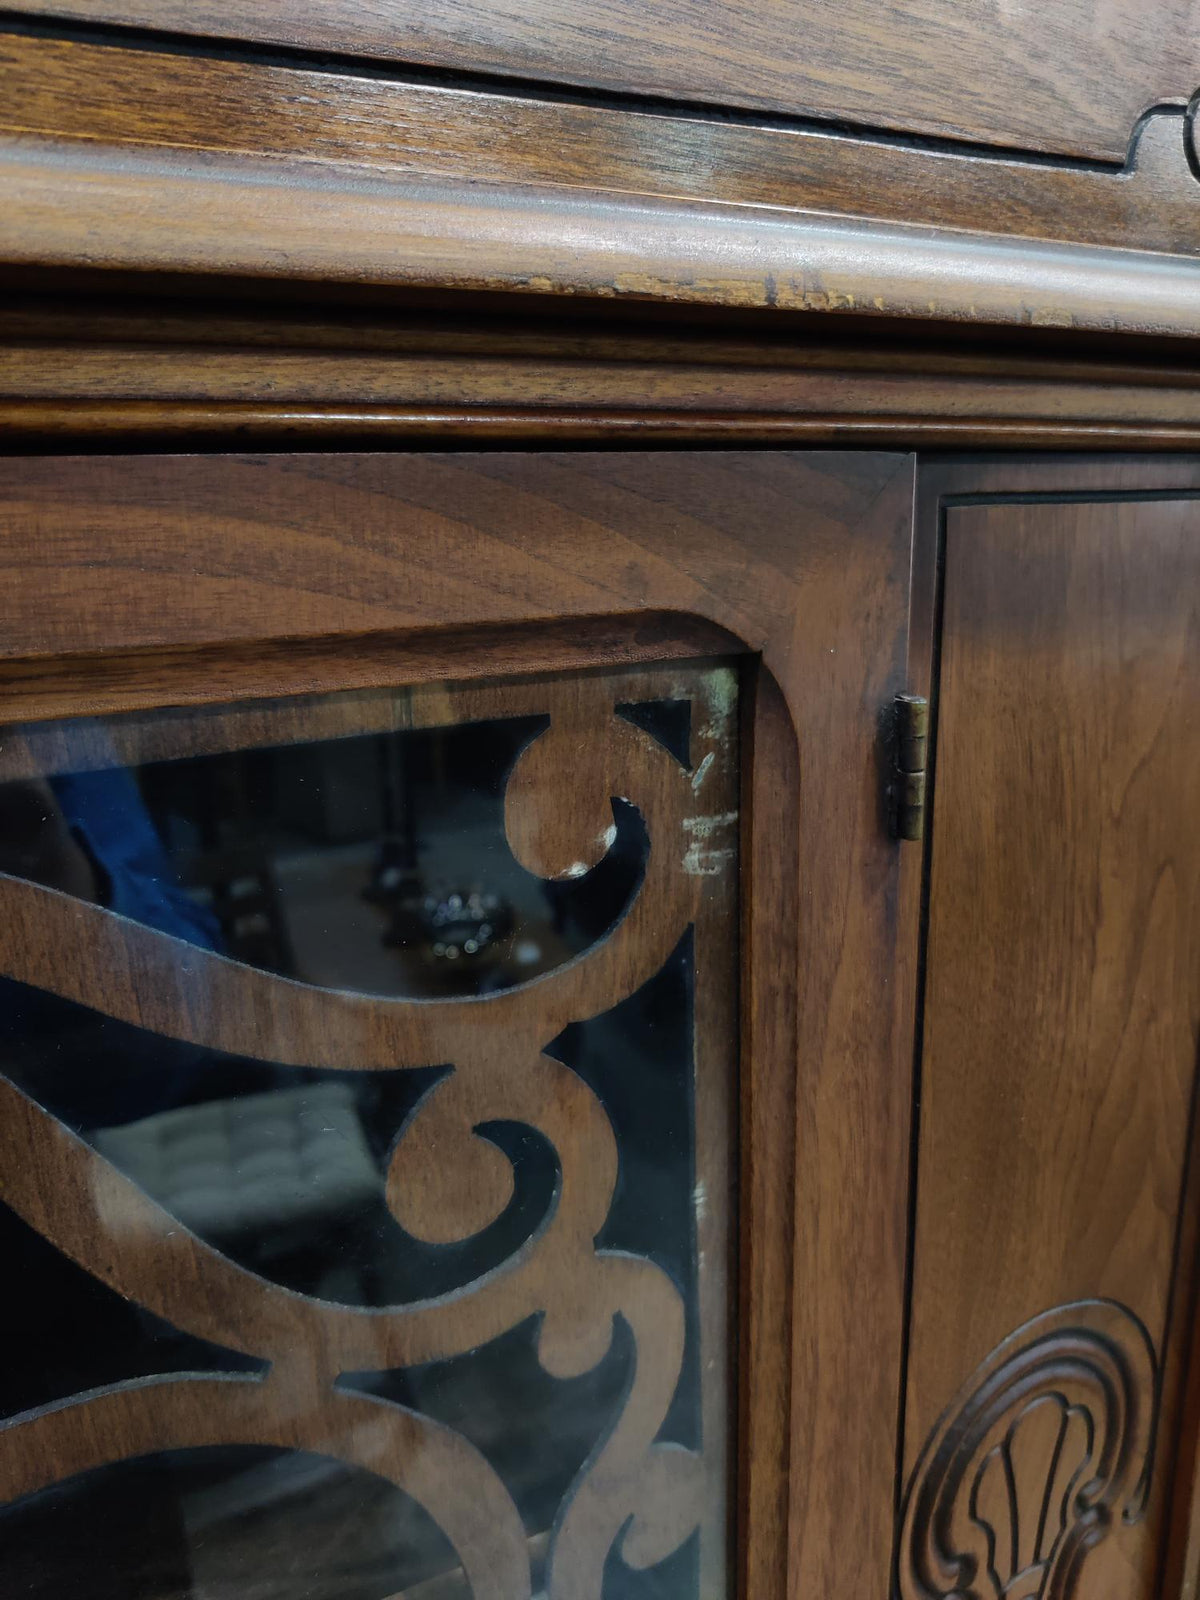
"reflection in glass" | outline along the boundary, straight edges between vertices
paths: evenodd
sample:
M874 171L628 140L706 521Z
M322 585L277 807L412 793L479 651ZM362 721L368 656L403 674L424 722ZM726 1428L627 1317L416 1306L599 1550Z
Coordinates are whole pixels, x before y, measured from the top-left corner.
M0 783L0 869L84 898L167 933L251 965L328 987L408 997L491 992L529 979L585 949L615 921L637 885L645 834L627 804L615 806L616 841L587 883L541 881L514 862L504 840L503 801L506 778L519 751L547 724L544 716L251 748L121 767L105 724L92 720L58 732L56 743L87 766Z
M88 1470L56 1470L0 1512L0 1581L27 1596L272 1600L299 1595L357 1600L479 1591L491 1534L447 1502L471 1492L448 1473L409 1494L406 1462L452 1433L513 1512L529 1577L505 1593L576 1586L563 1561L593 1561L605 1600L722 1595L727 1567L734 893L736 882L736 680L719 664L650 675L551 681L397 704L403 690L10 729L0 754L0 869L28 930L59 916L63 894L88 911L69 924L80 943L41 967L14 941L0 977L0 1075L34 1110L28 1161L52 1184L105 1192L86 1224L51 1203L49 1221L29 1179L0 1211L0 1258L7 1281L25 1285L9 1316L0 1384L0 1489L23 1430L59 1428L47 1457L74 1464L89 1429ZM544 878L514 858L505 827L509 784L568 696L595 699L593 738L612 752L611 823L597 864ZM283 1290L353 1345L407 1337L403 1311L446 1322L441 1353L416 1361L336 1359L311 1448L278 1445L270 1397L254 1438L227 1427L218 1443L179 1442L188 1382L213 1380L211 1410L271 1388L285 1353L263 1331ZM450 1212L475 1186L473 1145L489 1145L511 1177L506 1195L467 1226L418 1228L392 1188L424 1117L471 1069L482 1085L467 1164L444 1174ZM589 1184L603 1188L601 1143L577 1152L520 1098L541 1054L583 1126L595 1107L616 1148L615 1189L590 1198L599 1222L562 1259L564 1306L555 1306L553 1274L528 1309L476 1339L470 1320L496 1285L534 1273ZM432 1008L494 1067L446 1054L365 1062L351 1032L344 1047L298 1043L289 1008L313 990L317 1017L397 1017L396 1004ZM588 965L652 893L673 936L634 984L557 1014L554 982L590 983ZM627 1412L647 1405L648 1350L680 1306L672 1383L622 1486L630 1507L601 1535L610 1507L587 1496L616 1469L603 1453ZM663 1534L635 1561L621 1543L652 1455L665 1450ZM387 1430L402 1413L425 1420L398 1469L364 1466L356 1399ZM195 1301L159 1304L168 1237L177 1230L202 1242ZM88 1396L111 1393L120 1407L149 1382L162 1415L135 1450ZM116 917L148 931L159 979L107 944ZM574 815L571 770L522 803ZM213 997L236 965L245 1003L223 1013ZM548 1354L543 1337L556 1316L571 1354ZM537 1049L527 1070L517 1039L527 1021ZM675 851L671 872L651 873L653 851ZM511 994L510 1009L489 1032L490 1007Z

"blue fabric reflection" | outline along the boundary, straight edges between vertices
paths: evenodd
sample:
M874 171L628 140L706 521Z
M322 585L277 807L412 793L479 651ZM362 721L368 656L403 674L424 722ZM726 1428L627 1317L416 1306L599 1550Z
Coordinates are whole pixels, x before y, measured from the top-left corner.
M101 877L102 903L116 913L206 949L220 951L221 938L217 920L182 889L132 775L127 769L115 767L53 777L49 782L69 827L83 846Z

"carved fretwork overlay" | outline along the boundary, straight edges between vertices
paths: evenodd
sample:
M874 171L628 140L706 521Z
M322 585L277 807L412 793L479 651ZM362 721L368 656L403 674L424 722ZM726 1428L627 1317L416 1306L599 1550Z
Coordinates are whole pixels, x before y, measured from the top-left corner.
M1029 1322L1005 1341L968 1381L926 1444L907 1491L899 1551L898 1584L902 1600L1075 1600L1087 1557L1119 1521L1136 1522L1144 1511L1155 1402L1155 1361L1146 1330L1132 1312L1113 1302L1089 1301L1061 1306Z
M110 1037L188 1046L199 1063L236 1060L249 1072L301 1073L336 1121L342 1085L420 1079L379 1168L380 1199L416 1250L458 1249L513 1213L517 1143L525 1136L557 1167L531 1231L455 1289L401 1303L348 1303L247 1266L121 1165L124 1133L83 1128L31 1085L18 1048L0 1077L0 1198L34 1235L154 1320L247 1359L214 1373L172 1370L103 1385L25 1410L0 1426L0 1500L11 1502L121 1460L244 1445L333 1458L396 1485L436 1523L477 1600L524 1600L536 1584L558 1600L599 1600L606 1569L648 1570L693 1547L692 1578L636 1593L720 1595L726 1572L734 988L731 967L736 886L736 678L729 667L710 666L337 698L113 720L11 730L4 743L0 783L23 784L87 763L88 733L118 766L392 730L524 718L528 729L502 795L508 847L522 869L569 891L601 871L620 834L644 854L626 903L584 950L481 993L399 999L319 986L181 938L28 876L0 876L0 973L85 1022L95 1013ZM682 1097L691 1125L681 1133L690 1283L607 1231L631 1172L597 1073L577 1069L576 1035L647 989L683 950L692 961ZM496 1456L370 1379L471 1356L531 1328L544 1381L568 1385L620 1354L626 1374L555 1514L539 1528L524 1523ZM495 939L493 902L469 896L426 910L443 930L460 913L473 949ZM667 717L667 739L631 709L654 700L689 701L691 718ZM695 1389L695 1428L673 1424L687 1380ZM639 1066L628 1063L625 1119L636 1126ZM602 1063L615 1082L626 1062Z

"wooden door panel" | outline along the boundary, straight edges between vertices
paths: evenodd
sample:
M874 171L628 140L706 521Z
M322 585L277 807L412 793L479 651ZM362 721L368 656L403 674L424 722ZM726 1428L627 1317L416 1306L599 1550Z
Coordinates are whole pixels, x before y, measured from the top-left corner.
M61 1382L19 1407L3 1451L6 1495L32 1516L33 1565L75 1483L106 1506L131 1490L102 1475L116 1459L164 1458L147 1583L189 1593L171 1562L216 1518L219 1451L235 1446L367 1470L423 1508L425 1554L402 1572L350 1542L343 1557L364 1594L412 1593L429 1578L516 1600L545 1578L553 1595L598 1594L611 1561L629 1584L767 1595L883 1586L889 1566L903 1312L909 1045L919 877L880 824L877 718L905 670L913 462L900 456L635 454L11 460L0 465L0 550L9 596L0 695L10 845L25 867L1 880L3 968L85 1053L96 1030L134 1070L146 1055L171 1084L173 1052L249 1074L216 1100L81 1110L51 1044L8 1057L2 1169L16 1226L137 1314L123 1364L97 1376L68 1342ZM213 1231L227 1211L250 1204L236 1171L197 1198L164 1147L202 1148L217 1113L260 1125L266 1093L383 1081L397 1065L455 1070L384 1136L380 1205L434 1252L490 1240L499 1257L479 1277L397 1301L390 1265L350 1245L325 1249L376 1301L347 1308L274 1226L241 1243ZM296 885L326 880L280 851L280 841L339 828L390 770L382 749L439 729L442 768L457 773L452 735L495 754L496 724L516 719L523 741L480 860L516 859L559 909L533 940L517 917L486 994L413 993L412 983L492 959L497 890L402 897L390 935L426 950L404 993L388 995L377 946L361 944L363 862L349 866L316 934L294 916ZM638 1398L582 1448L591 1464L571 1486L537 1476L537 1451L476 1439L458 1415L376 1409L411 1397L378 1374L424 1372L528 1334L541 1319L525 1374L584 1387L614 1349ZM696 955L683 1030L695 1043L691 1178L679 1213L678 1127L648 1139L665 1164L640 1186L612 1104L649 1082L628 1040L588 1054L587 1029L631 1006L660 1041L680 1028L645 992L692 938ZM99 832L58 793L66 782L129 773L183 841L177 884L204 907L226 949L167 932L121 896ZM249 1519L206 1544L245 1561L258 1529L284 1575L326 1521L364 1501L359 1480L336 1481L321 1517ZM513 1123L560 1155L542 1220L502 1250L507 1205L534 1204L512 1173L538 1162L510 1140ZM639 878L580 946L571 896L631 847ZM666 1271L606 1205L649 1227L670 1212L696 1230ZM455 1375L458 1402L496 1399L479 1373ZM232 834L204 822L208 794L242 820ZM629 1297L589 1298L613 1273L638 1278ZM609 1089L580 1094L586 1061L600 1054ZM399 1512L375 1499L364 1526L396 1528ZM550 1455L556 1428L575 1426L564 1400L543 1432ZM845 1504L862 1508L853 1549L844 1546ZM702 1443L679 1423L687 1386ZM519 946L549 952L531 982ZM857 1314L863 1273L872 1284L873 1317ZM163 1371L164 1326L179 1359Z
M21 11L62 19L166 29L203 38L233 39L569 83L719 105L739 106L956 138L997 146L1122 161L1135 123L1151 104L1187 100L1200 78L1193 8L1160 0L1115 0L1101 9L1078 0L1055 0L1035 9L1022 2L1005 8L955 5L948 0L845 0L835 8L819 0L713 6L706 0L603 0L554 4L455 0L431 8L406 0L379 0L368 6L333 0L318 8L298 0L283 0L267 10L242 0L24 0Z
M1080 498L1057 503L953 504L945 512L945 566L912 1298L904 1444L909 1489L900 1560L905 1595L949 1594L953 1571L977 1594L1078 1596L1100 1600L1154 1592L1175 1422L1155 1416L1176 1283L1200 1018L1200 515L1194 498Z

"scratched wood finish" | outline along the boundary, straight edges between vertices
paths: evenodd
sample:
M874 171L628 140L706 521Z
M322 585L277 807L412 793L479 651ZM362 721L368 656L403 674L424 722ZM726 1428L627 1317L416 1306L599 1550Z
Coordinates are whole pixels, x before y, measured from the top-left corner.
M817 311L1191 337L1200 329L1194 256L1088 245L946 228L930 231L898 218L857 218L798 209L774 216L760 206L568 188L550 198L535 186L477 184L461 173L452 179L375 173L353 163L217 154L201 160L187 147L128 147L84 139L56 140L18 136L0 138L0 263L23 272L169 273L177 280L261 279L391 290L447 290L772 310Z
M553 665L602 619L604 660L652 658L690 616L734 648L762 653L761 678L748 731L744 908L742 1231L740 1591L762 1595L880 1588L888 1571L903 1305L906 1136L917 883L878 824L877 709L903 684L913 464L906 456L772 454L9 459L0 468L0 525L15 628L6 635L5 714L68 704L73 670L77 709L154 704L156 683L192 702L311 687L387 682L389 649L408 650L409 681L458 676L494 676L496 629L528 636L524 670ZM858 1507L854 1541L845 1542L845 1506ZM861 1283L871 1281L872 1317L861 1318ZM551 629L544 660L535 661L541 628Z
M143 27L572 83L684 100L767 109L1039 151L1119 161L1133 122L1149 104L1187 101L1200 78L1194 7L1160 0L1151 5L1121 0L1100 8L1074 0L968 9L937 0L845 0L834 9L818 0L791 0L769 7L740 4L714 12L700 0L502 5L493 0L450 0L434 9L405 0L378 0L369 6L342 0L315 9L296 0L265 9L238 0L23 0L20 10L36 15Z
M1100 1600L1154 1592L1176 1431L1174 1287L1189 1295L1192 1263L1175 1259L1187 1215L1184 1187L1200 1020L1200 852L1194 820L1200 773L1196 632L1200 615L1200 516L1194 499L1108 499L1096 496L1061 504L944 504L946 550L904 1464L919 1490L935 1479L939 1415L994 1446L1007 1426L1015 1505L998 1502L996 1473L958 1482L960 1512L973 1492L976 1511L998 1535L1001 1577L1018 1561L1003 1544L1009 1524L1023 1516L1019 1561L1034 1564L1033 1534L1060 1416L1046 1398L1067 1360L1093 1376L1110 1362L1129 1392L1118 1433L1127 1455L1098 1500L1116 1528L1062 1583L1062 1592ZM1055 485L1055 469L946 469L961 492ZM914 1508L912 1488L899 1556L913 1596L946 1592L904 1565L929 1537L935 1494ZM1157 1442L1152 1431L1155 1367L1170 1377ZM1144 1508L1139 1462L1155 1449L1161 1456ZM1011 1385L1011 1409L988 1413L997 1383ZM1103 1406L1071 1393L1104 1435ZM1152 487L1154 470L1135 465L1125 481ZM1070 1421L1062 1436L1063 1458L1079 1446Z

